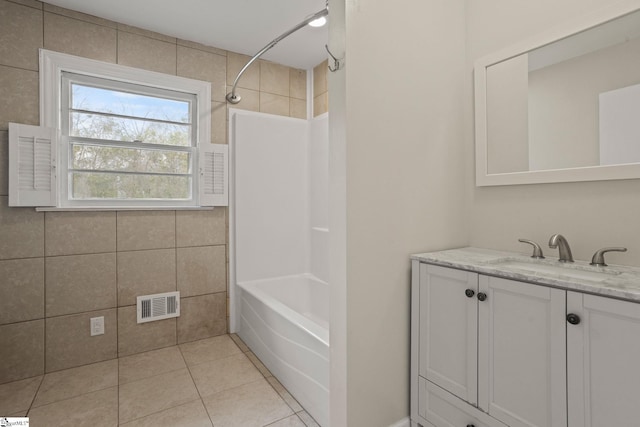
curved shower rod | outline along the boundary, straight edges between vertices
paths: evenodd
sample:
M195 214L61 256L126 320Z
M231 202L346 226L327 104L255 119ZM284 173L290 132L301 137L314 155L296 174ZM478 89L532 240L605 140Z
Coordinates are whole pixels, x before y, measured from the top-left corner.
M241 101L241 97L235 93L238 82L243 73L249 68L252 63L283 39L307 25L311 22L329 14L328 7L325 7L324 9L308 17L302 22L273 40L252 57L244 67L240 71L234 81L232 91L226 95L226 100L232 104L236 104Z

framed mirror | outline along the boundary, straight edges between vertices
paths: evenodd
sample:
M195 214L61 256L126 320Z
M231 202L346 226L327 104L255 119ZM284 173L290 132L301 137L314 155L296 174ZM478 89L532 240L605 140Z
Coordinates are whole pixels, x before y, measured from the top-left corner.
M480 59L475 66L476 186L484 186L640 178L640 0L621 2L612 7L584 17L571 24Z

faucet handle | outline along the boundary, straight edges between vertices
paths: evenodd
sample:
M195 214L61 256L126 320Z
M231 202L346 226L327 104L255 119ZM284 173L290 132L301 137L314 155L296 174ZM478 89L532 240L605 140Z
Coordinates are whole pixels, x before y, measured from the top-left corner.
M621 252L626 252L628 248L620 247L606 247L608 248L603 248L596 251L593 256L590 265L594 266L605 267L607 266L604 259L604 254L608 252L614 251Z
M531 240L525 239L518 239L519 242L525 243L529 244L533 246L533 253L530 257L538 259L542 259L546 258L543 255L542 248L535 242Z

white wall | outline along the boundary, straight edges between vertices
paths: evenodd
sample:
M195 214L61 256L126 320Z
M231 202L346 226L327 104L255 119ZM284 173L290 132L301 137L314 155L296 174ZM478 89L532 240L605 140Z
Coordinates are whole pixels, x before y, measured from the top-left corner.
M627 246L630 252L611 254L607 262L640 266L640 228L637 224L640 216L640 180L570 183L496 187L474 187L474 159L472 69L477 58L511 45L576 17L613 4L617 0L542 0L533 2L515 2L511 0L467 0L467 66L465 74L466 88L466 147L468 178L468 221L470 225L470 243L475 246L524 252L529 250L516 241L521 237L534 239L545 246L552 233L562 233L569 239L575 259L589 260L595 250L605 246ZM546 249L547 254L558 255L552 249Z
M329 210L329 226L331 230L329 241L330 309L330 422L332 427L341 427L347 425L347 282L347 225L346 218L347 196L346 175L346 69L330 72L327 78L331 94L329 98L329 109L331 116L329 127L329 186L328 190ZM339 58L346 58L346 0L329 0L331 15L329 22L329 49Z
M409 379L410 253L465 245L467 233L464 224L463 78L464 62L464 13L462 0L401 0L392 2L350 1L346 2L331 1L332 27L331 49L339 56L346 50L346 69L329 77L331 126L330 155L331 267L332 297L332 344L331 409L332 427L388 426L409 415ZM344 34L332 21L340 19L339 5L345 10Z

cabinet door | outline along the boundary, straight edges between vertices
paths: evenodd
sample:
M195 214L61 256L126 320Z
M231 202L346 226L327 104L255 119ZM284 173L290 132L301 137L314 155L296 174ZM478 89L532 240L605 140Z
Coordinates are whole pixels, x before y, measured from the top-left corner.
M469 405L430 382L420 377L419 389L420 395L420 415L429 422L428 426L441 427L507 427L498 421L493 419L476 408Z
M579 315L580 324L567 324L568 382L569 427L637 426L639 422L640 398L640 370L638 366L640 362L640 304L573 292L568 292L567 313Z
M420 264L420 310L419 335L420 339L419 358L419 371L420 375L471 404L477 404L477 299L477 274L463 271L425 264Z
M493 277L479 276L479 292L486 294L486 300L479 302L479 407L497 419L512 427L555 427L566 426L566 330L565 323L566 291Z

